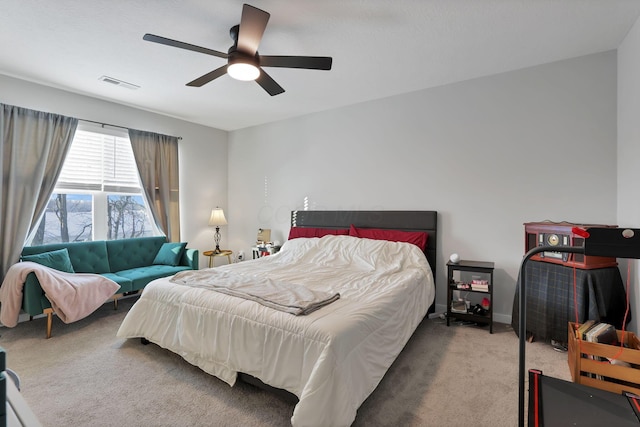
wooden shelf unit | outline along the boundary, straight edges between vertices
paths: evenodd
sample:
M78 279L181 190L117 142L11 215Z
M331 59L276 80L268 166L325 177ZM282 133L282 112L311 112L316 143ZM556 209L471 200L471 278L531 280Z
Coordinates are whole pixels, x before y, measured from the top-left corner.
M493 292L494 282L493 278L494 266L494 262L489 262L466 260L461 260L457 263L447 262L448 277L447 282L447 326L449 326L451 318L483 324L489 325L490 333L493 333ZM486 315L481 315L470 313L461 313L452 311L453 291L485 295L491 301ZM483 291L468 289L459 289L455 280L454 275L456 271L479 275L488 279L488 291Z

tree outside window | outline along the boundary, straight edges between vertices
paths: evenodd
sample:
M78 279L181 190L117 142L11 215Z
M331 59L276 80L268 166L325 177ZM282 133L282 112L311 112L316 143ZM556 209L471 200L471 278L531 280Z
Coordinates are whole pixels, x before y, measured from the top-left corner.
M107 239L112 240L126 238L141 237L151 235L152 231L149 221L146 207L141 196L123 195L111 195L107 197L108 203L108 228Z

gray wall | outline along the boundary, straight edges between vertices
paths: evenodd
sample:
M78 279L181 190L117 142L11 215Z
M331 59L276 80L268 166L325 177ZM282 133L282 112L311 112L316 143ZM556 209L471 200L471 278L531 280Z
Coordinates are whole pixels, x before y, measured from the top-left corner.
M445 310L446 259L455 251L463 258L496 262L495 320L510 322L517 271L524 252L524 222L544 220L616 224L616 52L610 51L355 105L229 133L229 246L248 251L259 227L273 229L272 239L286 240L290 210L296 209L431 209L440 211L437 302L439 311Z
M617 192L618 222L620 226L640 228L640 192L638 184L640 180L640 170L637 165L640 158L640 58L638 54L640 50L640 21L633 27L620 47L618 53L618 181ZM632 310L632 320L629 328L637 333L640 329L640 313L637 308L640 307L640 297L638 271L638 261L634 260L627 262L621 262L621 270L625 279L629 276L629 293Z

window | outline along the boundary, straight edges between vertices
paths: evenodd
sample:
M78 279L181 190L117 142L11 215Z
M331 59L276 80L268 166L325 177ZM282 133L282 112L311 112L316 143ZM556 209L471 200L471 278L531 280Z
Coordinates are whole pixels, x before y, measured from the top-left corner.
M122 130L105 129L99 126L82 122L78 127L53 193L38 226L26 242L31 245L92 240L111 240L134 237L163 235L154 224L141 187L133 154L127 132Z

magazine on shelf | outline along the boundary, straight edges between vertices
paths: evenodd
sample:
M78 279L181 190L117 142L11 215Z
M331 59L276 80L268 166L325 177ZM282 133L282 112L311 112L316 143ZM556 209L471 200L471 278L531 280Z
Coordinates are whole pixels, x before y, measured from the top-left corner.
M451 306L451 312L456 313L467 313L466 304L466 303L467 302L458 300L459 301L452 301Z

